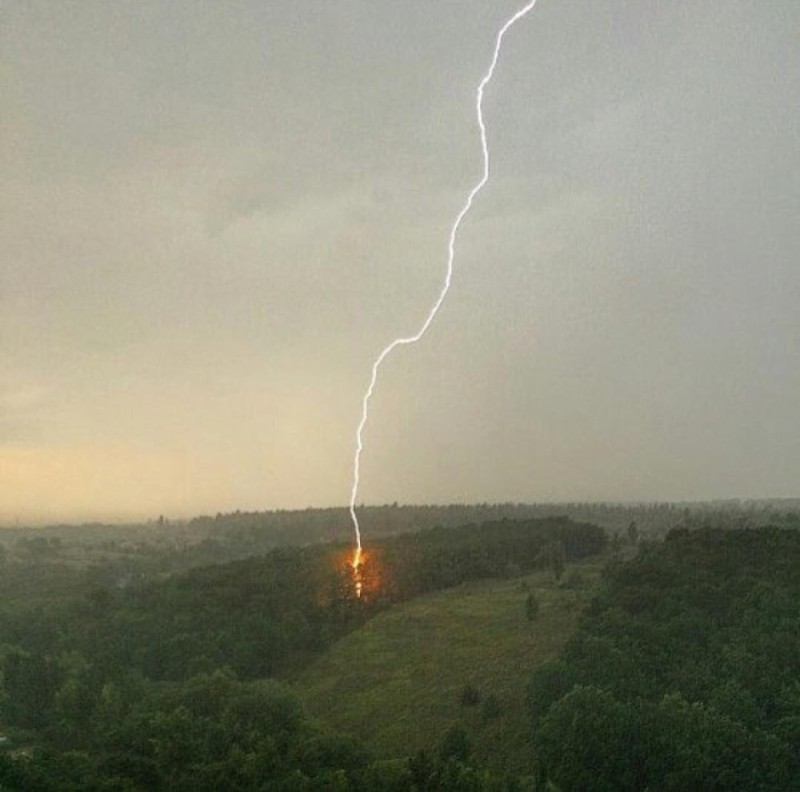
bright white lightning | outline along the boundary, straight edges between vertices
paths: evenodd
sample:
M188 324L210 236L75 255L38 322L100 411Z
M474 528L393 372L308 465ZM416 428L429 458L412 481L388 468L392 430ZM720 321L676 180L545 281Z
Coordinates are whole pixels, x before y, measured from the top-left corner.
M506 21L497 34L492 58L489 67L478 85L475 106L483 157L483 174L471 190L462 208L455 218L449 236L447 265L445 281L437 299L419 330L411 336L396 338L382 350L373 363L370 382L362 401L362 413L356 434L356 449L353 466L353 479L349 509L355 533L356 547L352 564L354 568L358 568L362 553L361 532L355 506L360 483L360 464L363 447L363 432L368 419L369 404L374 392L380 368L386 358L398 347L417 343L425 334L438 313L450 289L453 271L456 238L462 222L471 209L474 199L489 179L489 152L483 114L483 104L484 90L492 78L498 61L504 37L508 30L519 20L530 12L538 0L531 0Z

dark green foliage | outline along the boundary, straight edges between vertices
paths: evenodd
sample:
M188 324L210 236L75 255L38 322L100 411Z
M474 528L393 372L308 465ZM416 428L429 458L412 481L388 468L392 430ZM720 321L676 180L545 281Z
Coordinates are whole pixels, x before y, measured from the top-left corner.
M382 790L386 792L408 792L412 787L414 777L410 766L410 762L405 760L380 760L372 763L366 768L361 777L364 790Z
M560 659L535 673L529 692L540 775L565 789L628 790L778 790L800 788L796 750L797 724L800 720L800 534L791 530L725 531L710 530L672 532L663 546L644 545L638 558L613 568L587 619Z
M230 667L241 679L269 676L305 663L338 638L357 627L380 607L427 592L485 577L503 577L510 562L527 571L540 564L542 547L562 547L569 561L602 551L606 539L601 529L563 519L498 523L425 531L397 537L370 546L363 566L364 594L358 599L351 570L347 562L348 548L324 546L276 549L264 556L195 569L168 578L111 589L92 585L84 599L41 613L9 615L0 629L3 638L44 659L75 651L87 659L95 685L113 677L120 668L132 668L152 680L175 681L219 667ZM30 728L42 728L49 716L43 703L29 702L21 706L33 719ZM52 704L52 684L42 680L35 695ZM25 673L44 673L40 668Z
M40 730L49 727L52 721L55 698L64 679L64 672L53 659L11 648L5 655L2 664L2 678L5 697L4 708L5 720L24 729Z
M361 789L371 761L352 738L323 732L311 723L282 687L264 678L305 663L334 641L395 601L467 581L536 567L542 547L558 542L572 560L599 551L606 540L600 528L556 519L424 531L371 544L362 568L363 596L357 597L347 547L277 548L266 555L117 585L98 567L87 572L85 595L42 610L8 611L0 620L2 691L2 720L33 745L29 758L0 767L19 788L43 790L152 790ZM469 748L455 731L444 742L441 756L432 761L430 789L485 789L486 778L465 765ZM415 773L411 766L371 768L373 778L388 773L398 785ZM36 553L58 551L48 542L32 547ZM468 691L465 704L479 704L480 694Z
M357 602L351 576L342 584L335 556L326 548L276 550L265 557L198 569L164 580L111 591L92 589L86 600L73 601L59 610L7 616L2 636L36 655L39 665L65 652L78 652L89 661L94 681L113 678L120 668L133 668L153 680L180 680L204 670L227 666L244 678L264 676L312 656L336 638L359 624L371 611L365 602ZM42 715L32 701L20 705L36 722L32 728L43 727ZM34 694L52 700L52 684L41 681ZM14 685L17 679L13 656L5 660ZM21 671L22 676L45 673L39 666Z
M480 691L474 684L467 682L462 689L459 699L462 706L470 707L475 706L480 703L481 699Z
M445 734L439 749L439 755L442 760L446 761L452 759L462 762L466 762L470 755L472 750L472 746L468 733L462 726L457 725L450 728Z
M528 621L533 621L538 617L540 608L539 602L534 593L530 592L525 599L525 613Z
M484 700L481 706L481 717L484 722L497 718L502 712L502 708L499 700L495 694L489 694Z
M566 556L565 549L563 542L559 540L553 540L544 545L541 550L539 556L539 562L541 566L551 571L556 581L560 580L564 572Z
M494 777L489 773L469 766L465 760L470 750L468 736L460 727L455 727L449 731L440 747L440 756L436 759L426 752L420 752L407 761L408 775L403 781L410 781L409 785L395 788L404 792L518 792L532 787L524 786L515 778L506 779ZM365 785L364 792L381 792L385 787Z
M408 763L412 781L415 787L420 790L427 790L432 788L437 771L437 764L433 757L426 751L420 751L410 758Z
M346 508L237 512L182 521L161 517L144 524L108 525L93 523L78 525L54 525L41 528L0 528L0 563L4 564L0 585L0 608L16 605L28 610L35 604L51 604L92 587L123 588L145 577L260 555L280 547L339 541L351 534L351 520ZM627 505L594 503L529 504L456 504L445 506L392 505L359 508L370 541L436 527L454 527L507 520L528 521L564 516L603 527L611 535L624 536L631 522L635 520L640 538L659 539L678 524L691 529L706 526L800 526L799 500L725 501L684 505L665 503ZM513 565L506 572L513 575Z
M324 732L306 717L296 700L283 686L273 681L243 683L222 672L193 678L180 685L139 684L137 697L119 696L126 704L119 709L113 722L91 734L92 751L64 753L37 748L27 760L7 761L0 755L0 788L27 790L163 790L193 792L200 790L259 790L266 779L291 787L299 776L312 782L312 788L323 788L333 774L341 777L345 789L352 789L351 782L368 764L364 751L350 738Z
M585 587L586 583L582 574L578 569L571 569L561 584L565 589L579 590Z
M638 790L650 787L675 792L690 789L719 790L748 790L787 789L789 747L773 736L761 731L750 732L746 727L699 703L691 705L678 695L669 696L656 703L642 701L621 702L600 688L577 686L553 706L541 722L537 736L538 757L549 777L565 789Z
M278 548L261 557L184 571L202 560L215 561L327 531L343 514L309 513L309 532L288 536L298 515L231 515L195 525L199 531L220 527L220 536L178 541L162 556L143 550L139 573L114 560L75 571L63 561L70 546L51 537L22 536L6 550L0 614L0 717L16 749L0 754L0 789L49 791L270 790L513 790L522 782L494 778L470 765L471 747L466 731L455 726L432 751L407 760L373 761L354 738L328 732L310 720L287 689L266 677L301 665L378 610L400 600L481 578L515 576L540 567L560 578L568 563L603 550L606 540L601 529L563 519L498 521L456 529L438 528L372 542L364 569L364 597L358 598L343 546ZM529 691L541 788L608 790L776 790L800 788L800 546L797 534L787 530L724 532L697 528L698 514L661 508L635 511L637 531L627 531L633 512L608 510L609 520L641 553L625 564L620 553L581 628L562 657L537 672ZM411 511L391 507L372 513L382 521L374 535L395 533L416 514L422 527L438 514L443 524L470 515L504 515L490 507ZM499 700L472 690L461 715L485 736L498 727ZM660 547L646 540L668 520L685 522ZM537 615L535 595L521 589L529 619ZM563 587L581 585L568 569Z
M564 517L543 520L515 521L505 520L460 528L456 530L438 529L400 536L382 543L382 560L388 570L386 584L393 596L400 599L460 584L468 580L508 576L509 562L522 573L540 568L550 568L559 578L566 564L602 552L606 545L606 534L597 526L573 522Z

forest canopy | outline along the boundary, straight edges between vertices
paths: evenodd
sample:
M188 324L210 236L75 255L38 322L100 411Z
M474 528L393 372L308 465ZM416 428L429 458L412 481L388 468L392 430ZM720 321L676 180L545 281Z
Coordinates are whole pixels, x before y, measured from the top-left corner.
M540 776L565 789L625 790L784 790L800 788L800 542L798 531L765 528L758 530L674 530L662 545L646 545L635 559L609 569L606 584L562 658L536 671L529 692Z

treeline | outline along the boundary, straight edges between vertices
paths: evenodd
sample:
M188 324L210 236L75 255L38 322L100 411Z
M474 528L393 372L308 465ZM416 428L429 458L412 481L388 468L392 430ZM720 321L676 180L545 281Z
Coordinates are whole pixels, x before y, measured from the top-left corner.
M734 522L741 527L755 527L784 522L800 526L800 500L735 500L680 503L663 502L631 503L562 502L558 503L498 503L431 505L397 504L359 507L360 521L367 537L378 538L439 527L451 527L509 520L546 519L563 516L579 522L588 522L605 528L609 533L624 533L631 521L635 521L643 538L664 538L670 529L680 526L730 525ZM351 524L348 510L343 507L294 511L234 512L194 518L185 525L184 541L197 537L231 547L267 549L279 545L337 541L349 535Z
M345 507L288 511L236 512L176 521L160 517L145 524L116 525L88 524L76 526L60 525L38 528L0 528L0 564L10 576L35 566L82 568L96 567L120 582L137 576L185 570L194 567L259 555L281 546L302 546L323 542L347 541L352 530L349 514ZM499 521L503 519L526 520L564 516L604 527L610 535L624 536L632 521L643 539L661 539L674 527L730 526L755 527L771 524L800 526L800 501L790 499L769 501L727 501L688 503L658 503L624 504L579 502L543 504L515 504L389 505L358 508L365 535L372 540L420 530Z
M439 528L417 533L406 534L378 543L374 552L367 551L365 566L365 597L372 598L371 575L377 576L377 595L394 599L403 599L456 585L466 581L492 577L513 577L521 573L547 566L557 569L561 564L601 553L607 545L606 533L595 525L574 522L564 516L547 519L515 521L503 520L453 529Z
M664 544L645 546L635 560L610 568L606 585L562 658L536 672L529 692L540 778L564 789L621 790L800 790L800 548L800 532L767 527L759 530L727 531L710 529L672 531Z

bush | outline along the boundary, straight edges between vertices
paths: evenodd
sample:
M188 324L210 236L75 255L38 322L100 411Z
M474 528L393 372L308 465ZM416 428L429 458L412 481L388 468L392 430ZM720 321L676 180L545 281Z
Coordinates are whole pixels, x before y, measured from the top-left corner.
M568 574L565 579L561 584L562 588L573 590L579 590L585 588L586 583L583 575L579 570L573 569Z
M528 621L533 621L538 617L540 608L539 601L532 592L527 595L525 602L525 612Z
M472 750L471 741L467 732L463 726L455 725L448 730L441 743L439 752L440 758L444 761L452 759L462 762L466 762L470 755Z
M461 706L475 706L480 703L481 695L479 690L474 684L467 682L463 688L460 697Z
M491 720L499 716L502 712L502 707L498 698L494 694L490 694L485 699L481 707L481 717L484 722Z

